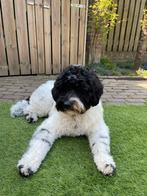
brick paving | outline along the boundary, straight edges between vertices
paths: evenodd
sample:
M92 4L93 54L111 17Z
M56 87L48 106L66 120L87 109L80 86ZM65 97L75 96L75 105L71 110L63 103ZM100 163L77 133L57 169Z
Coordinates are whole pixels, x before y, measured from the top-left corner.
M102 97L103 102L107 103L122 104L129 104L142 105L146 103L147 103L147 80L130 79L117 77L101 77L102 82L104 85L104 93ZM4 77L0 77L0 101L5 100L10 101L14 101L26 98L41 84L50 79L54 79L57 77L55 76L43 76L39 75L41 76L32 76Z

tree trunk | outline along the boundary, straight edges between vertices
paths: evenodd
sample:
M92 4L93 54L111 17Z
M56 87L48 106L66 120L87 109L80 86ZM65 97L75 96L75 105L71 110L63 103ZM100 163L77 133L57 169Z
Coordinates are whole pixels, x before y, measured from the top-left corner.
M101 41L102 42L101 38L101 34L97 33L93 33L95 34L91 35L89 47L89 63L100 63L101 56L102 52L102 45Z

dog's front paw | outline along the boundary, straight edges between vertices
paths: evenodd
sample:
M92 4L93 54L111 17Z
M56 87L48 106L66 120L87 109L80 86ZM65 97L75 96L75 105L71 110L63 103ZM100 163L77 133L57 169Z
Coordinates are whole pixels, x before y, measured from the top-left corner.
M105 164L102 171L101 171L103 175L107 176L111 176L115 174L116 166L112 164Z
M100 155L102 156L96 156L95 159L94 159L98 169L103 175L107 176L111 176L115 174L116 168L115 162L113 160L112 156Z
M24 177L27 177L33 174L34 173L30 167L26 167L25 165L18 165L19 174Z
M22 176L27 177L31 175L36 172L39 167L39 164L36 162L29 160L22 158L24 159L21 159L18 163L17 167L19 171L19 174Z

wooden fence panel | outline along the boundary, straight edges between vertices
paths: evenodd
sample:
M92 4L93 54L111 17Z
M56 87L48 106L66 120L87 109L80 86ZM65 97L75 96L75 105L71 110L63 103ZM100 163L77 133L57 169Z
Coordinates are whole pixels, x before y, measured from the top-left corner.
M4 36L2 24L1 12L1 8L0 11L0 75L4 75L2 76L8 75L8 69L6 57L5 46L4 40Z
M130 1L129 0L125 0L124 9L122 21L121 27L120 38L119 47L119 51L122 51L123 49L124 40L125 36L125 32L127 23L127 17L129 9L129 3Z
M14 12L13 1L11 0L1 0L2 12L4 28L5 37L6 41L6 47L8 59L9 67L9 71L10 75L19 75L20 73L19 67L18 54L16 38L16 29L14 16Z
M83 54L85 49L85 44L84 46L85 40L85 36L86 20L85 22L86 18L86 13L87 15L86 11L87 13L86 7L88 7L87 5L87 1L85 0L81 0L80 3L81 8L80 6L79 22L79 34L78 39L79 37L78 44L78 64L84 64L84 58Z
M86 47L87 41L86 43L87 37L87 27L88 19L88 15L89 1L87 1L85 5L85 13L86 11L85 18L85 26L84 39L85 39L84 43L83 56L83 60L82 65L84 66L86 63L86 59L85 61L86 57Z
M39 72L38 64L37 51L37 39L36 30L35 13L35 4L34 0L27 0L27 8L28 24L29 40L30 56L31 64L31 68L32 74L38 74Z
M44 0L44 7L43 5L44 9L44 36L45 52L45 64L46 74L50 74L52 73L51 58L51 30L50 26L51 26L50 22L51 10L50 12L51 7L50 4L50 0Z
M71 63L74 64L80 63L81 64L85 64L86 29L87 21L88 0L6 0L0 0L0 37L0 76L5 75L47 74L57 74Z
M85 64L86 27L87 21L88 0L13 0L1 0L0 14L0 76L5 75L43 74L57 74L70 63L73 64L79 63L80 64ZM115 0L118 4L118 21L113 29L109 31L108 37L106 43L105 55L114 59L118 58L122 59L126 57L128 59L133 59L137 50L141 30L140 21L142 18L146 0Z
M140 10L138 22L140 24L136 30L136 36L134 44L134 51L137 51L138 43L140 35L141 27L141 20L143 16L143 10L145 7L146 0L142 0L141 2L140 9L138 8Z
M69 57L70 41L70 1L64 0L62 0L62 69L63 69L69 65Z
M131 62L134 57L135 59L135 54L137 51L138 44L141 30L141 20L143 16L143 11L145 8L145 4L146 0L117 0L118 4L118 12L117 10L118 15L118 19L115 28L114 26L114 31L110 30L108 35L107 44L106 51L105 49L104 55L111 58L112 60L119 61L123 61L123 57L127 62L130 56L130 58ZM125 56L126 54L126 58L124 58Z
M107 51L111 51L113 46L113 42L114 32L114 27L112 27L109 32L108 37L107 50ZM115 1L113 2L117 4L118 3L117 0L113 0Z
M20 71L22 75L26 74L30 74L30 62L29 55L28 38L27 28L26 11L26 4L25 0L14 0L15 6L16 25L17 32L18 46L18 47L20 62Z
M36 27L37 37L37 41L38 61L39 74L41 74L45 73L45 67L44 52L44 39L43 24L43 0L35 0L35 5L36 21Z
M107 47L107 51L111 51L113 46L113 41L114 31L114 27L109 31L108 38Z
M133 19L132 29L129 43L129 47L128 51L132 51L133 49L135 37L135 33L136 33L135 29L138 28L138 21L139 9L141 0L137 0L136 3L135 12L134 10L134 15L135 17Z
M79 6L79 0L71 0L71 27L70 42L70 64L74 64L74 63L76 64L78 60L77 56L78 52L78 33L79 27L78 29L79 25L78 26L79 22L79 9L78 4Z
M61 47L60 42L60 29L61 31L60 26L60 0L53 0L52 3L52 50L53 56L52 54L53 62L53 73L56 74L60 72L61 64L61 55L60 51Z
M130 2L130 6L127 20L127 24L125 36L124 47L124 51L127 51L128 49L129 42L131 35L131 30L133 18L134 11L135 1L137 0L131 0Z
M118 1L120 0L117 1L118 7L118 17L115 28L114 37L114 41L112 45L113 45L113 51L117 51L119 44L119 35L121 27L121 22L123 11L123 6L124 0Z

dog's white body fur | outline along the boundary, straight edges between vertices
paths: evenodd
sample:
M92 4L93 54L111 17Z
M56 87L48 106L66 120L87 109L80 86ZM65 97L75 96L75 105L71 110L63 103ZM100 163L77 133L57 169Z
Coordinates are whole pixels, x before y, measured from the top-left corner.
M38 120L38 117L44 117L48 115L51 110L52 107L54 103L54 101L52 97L51 90L53 87L55 81L47 81L47 82L39 86L32 94L30 98L29 103L25 100L20 101L16 103L16 104L11 107L11 117L16 117L22 115L26 115L26 118L29 120L31 118L33 119L33 123L34 122Z
M25 106L21 108L23 111L23 113L28 116L25 118L33 118L33 121L35 121L40 117L47 116L45 115L49 114L48 118L42 122L33 135L31 141L30 141L28 150L24 154L18 163L18 167L22 175L27 176L37 171L41 163L44 159L47 153L50 149L55 140L63 136L75 136L86 135L89 140L90 147L94 157L94 161L98 169L105 175L112 175L115 168L115 163L110 153L110 143L109 130L107 126L104 121L103 114L103 109L101 100L97 106L89 108L84 114L69 113L57 111L51 92L52 86L53 88L54 81L48 81L33 92L33 94L31 95L29 104L24 104ZM22 104L19 102L11 108L11 115L12 117L16 116L19 109L17 104Z

